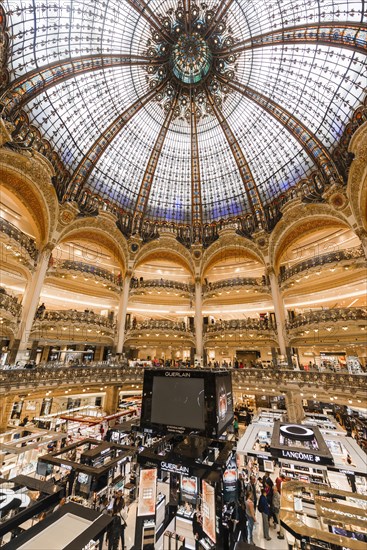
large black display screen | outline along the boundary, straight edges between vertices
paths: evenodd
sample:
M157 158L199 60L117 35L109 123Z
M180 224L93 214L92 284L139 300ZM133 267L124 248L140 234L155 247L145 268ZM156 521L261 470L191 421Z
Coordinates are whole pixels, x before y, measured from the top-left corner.
M222 433L229 423L231 423L233 419L233 409L232 386L231 375L224 375L216 378L216 395L217 403L218 433Z
M205 413L204 382L204 378L184 378L158 377L158 376L153 379L151 422L158 424L176 426L202 430L205 428Z

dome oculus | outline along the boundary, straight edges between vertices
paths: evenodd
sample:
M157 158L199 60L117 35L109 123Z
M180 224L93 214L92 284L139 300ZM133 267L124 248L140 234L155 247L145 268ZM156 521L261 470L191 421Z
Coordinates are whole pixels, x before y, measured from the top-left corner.
M173 73L181 83L193 85L199 83L207 76L211 66L212 56L209 48L205 40L197 34L182 34L173 48L170 59Z

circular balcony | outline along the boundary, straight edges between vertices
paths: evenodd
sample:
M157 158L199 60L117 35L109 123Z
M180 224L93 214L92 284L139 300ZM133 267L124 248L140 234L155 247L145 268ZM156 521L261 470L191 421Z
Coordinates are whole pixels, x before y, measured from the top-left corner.
M52 275L58 278L66 279L70 279L83 284L91 282L98 284L110 291L120 292L122 287L123 282L121 274L115 275L114 273L95 265L91 265L83 262L67 260L51 260L48 271L48 275Z
M114 338L116 329L114 320L102 315L96 314L90 311L81 312L74 310L46 311L42 314L36 317L32 329L32 338L37 340L54 341L58 340L77 341L83 342L84 341L109 341Z
M239 293L240 291L250 293L270 293L270 289L268 285L265 277L259 278L249 278L238 277L231 279L221 280L213 283L209 283L203 287L203 297L206 299L222 296L226 293L231 294L235 292Z
M352 342L361 341L365 341L367 330L367 309L363 308L334 308L336 309L318 310L300 314L287 323L287 331L292 339L303 338L308 339L317 337L321 341L329 342L336 338L341 342L350 340L353 334Z
M14 335L17 327L19 323L22 309L21 303L18 303L17 299L10 295L0 288L0 334L5 336Z
M207 326L205 332L205 345L219 344L222 339L227 344L237 344L247 342L256 342L259 344L267 342L265 341L277 342L277 329L275 324L270 320L262 320L247 318L249 319L235 319L227 321L221 321Z
M31 238L7 220L0 217L0 239L5 249L5 254L2 259L3 263L7 257L14 260L15 259L30 269L34 267L38 257L38 251L35 240Z
M135 296L151 294L165 294L169 296L173 296L190 297L194 292L194 285L171 280L166 280L162 279L156 279L144 280L132 279L130 286L130 296Z
M194 342L194 333L188 328L184 322L177 322L166 320L149 320L141 323L133 323L131 327L129 327L126 333L126 341L130 340L139 341L143 339L155 342L162 342L162 340L172 341L179 340Z
M355 267L366 267L366 260L362 246L358 246L350 249L335 251L313 257L298 263L286 269L282 268L278 278L280 284L283 289L288 288L294 281L299 282L298 280L304 272L320 274L323 266L331 266L346 267L352 262Z

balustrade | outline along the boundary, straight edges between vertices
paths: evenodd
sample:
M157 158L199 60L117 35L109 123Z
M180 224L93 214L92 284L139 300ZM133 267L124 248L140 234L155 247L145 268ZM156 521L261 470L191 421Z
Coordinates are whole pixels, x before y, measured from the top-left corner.
M32 369L22 369L0 370L0 392L13 391L23 387L43 387L91 384L108 384L141 383L143 379L144 367L130 367L123 363L109 365L97 363L93 366L67 367L39 367ZM365 390L367 378L367 374L331 373L319 372L309 372L296 370L246 368L230 370L234 388L248 386L248 391L263 391L276 389L279 393L287 389L307 391L314 391L317 387L325 392L343 390L362 395Z
M180 282L171 280L158 279L142 280L134 278L131 281L130 288L133 289L158 288L167 290L170 289L182 291L188 293L194 293L194 286L190 284Z
M15 241L19 245L20 249L16 251L21 255L21 249L23 249L27 252L31 259L35 262L38 256L38 251L35 240L28 236L6 219L0 217L0 233L4 233L11 239Z
M67 271L76 271L86 275L87 276L91 275L96 278L101 279L121 288L122 286L122 278L121 274L116 275L113 273L101 267L95 265L91 265L83 262L78 261L64 260L52 260L50 263L50 271L55 271L55 272L64 270Z
M298 274L311 269L323 266L324 265L336 263L347 260L354 260L360 258L364 258L364 254L362 246L359 246L354 248L343 250L334 251L307 259L281 271L279 275L279 284L283 283L290 278Z
M326 309L302 313L291 320L287 322L287 329L296 329L303 326L322 323L330 323L356 321L367 321L367 310L363 308L336 308L332 309Z
M20 316L22 308L21 304L19 303L18 302L16 298L11 296L5 292L0 292L0 310L5 312L18 319Z
M175 331L184 332L192 334L192 332L189 327L186 326L185 322L177 322L166 320L147 320L141 323L133 322L132 326L130 327L130 331L155 330L168 330Z
M102 315L96 314L90 311L81 312L74 310L67 310L47 311L37 314L34 325L48 324L53 323L67 323L85 325L94 325L103 328L114 330L115 326L114 320Z
M248 318L246 319L237 319L225 321L220 321L206 326L206 333L212 333L236 330L241 330L245 331L247 330L272 331L276 331L276 324L273 323L271 319L266 319L262 320L256 319Z
M226 288L236 287L240 286L261 287L261 290L266 290L267 286L267 282L265 277L259 278L252 278L236 277L236 278L217 281L212 283L209 283L203 287L204 293L208 293Z

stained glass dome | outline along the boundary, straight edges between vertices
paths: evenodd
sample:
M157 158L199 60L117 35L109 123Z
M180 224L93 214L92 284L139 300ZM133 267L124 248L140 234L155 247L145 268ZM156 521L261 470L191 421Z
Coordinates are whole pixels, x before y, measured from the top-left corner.
M7 73L3 78L2 109L26 144L28 138L21 121L36 129L60 160L61 199L81 201L85 194L97 197L132 215L152 220L199 225L248 214L261 218L271 203L303 181L341 183L342 177L333 159L333 152L356 108L364 101L366 82L366 23L362 0L211 0L197 4L189 0L46 0L24 3L4 0L2 4L7 39L4 43Z

